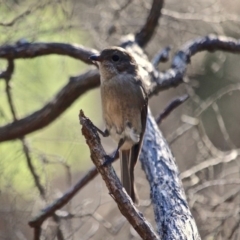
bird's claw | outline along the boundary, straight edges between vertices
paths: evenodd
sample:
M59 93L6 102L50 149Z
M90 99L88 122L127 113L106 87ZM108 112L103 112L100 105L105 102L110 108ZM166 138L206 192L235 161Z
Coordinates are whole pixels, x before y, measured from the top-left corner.
M102 165L103 166L105 167L106 166L110 164L114 161L114 157L107 155L104 156L104 161Z

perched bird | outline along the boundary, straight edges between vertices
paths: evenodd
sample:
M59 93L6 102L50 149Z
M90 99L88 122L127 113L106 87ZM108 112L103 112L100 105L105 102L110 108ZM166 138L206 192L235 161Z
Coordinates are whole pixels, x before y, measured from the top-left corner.
M120 150L121 168L121 175L122 183L127 192L134 202L137 203L138 201L134 185L134 168L140 153L144 133L146 125L148 98L139 71L137 63L132 55L122 48L118 47L112 47L104 50L98 55L91 56L90 60L98 62L101 80L101 94L103 117L107 129L104 132L97 128L97 130L104 136L111 136L118 144L118 148L108 162L111 162L115 157L119 149Z

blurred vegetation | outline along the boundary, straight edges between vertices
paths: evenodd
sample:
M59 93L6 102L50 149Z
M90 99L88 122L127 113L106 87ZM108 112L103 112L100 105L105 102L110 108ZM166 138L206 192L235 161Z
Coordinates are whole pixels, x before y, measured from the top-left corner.
M78 117L79 109L84 108L86 114L90 116L98 111L96 105L100 102L95 100L98 95L98 90L94 90L77 101L61 116L52 124L38 132L28 135L27 140L30 146L32 158L41 180L47 182L62 174L64 169L58 162L65 162L71 166L74 165L73 173L78 170L85 169L89 163L85 161L89 159L89 154L81 135ZM4 23L10 22L19 15L31 8L31 14L26 14L23 19L20 18L13 26L9 27L0 26L0 45L14 43L20 39L25 39L28 41L59 42L63 42L85 44L87 34L74 27L69 27L70 19L73 24L75 19L70 18L68 11L70 11L72 6L68 5L64 6L55 2L39 1L39 3L28 1L7 1L1 4L0 11L1 18ZM59 56L51 56L15 61L15 71L11 82L12 88L12 93L18 116L20 118L29 114L39 109L47 103L68 81L69 76L74 76L84 71L85 67L81 62L67 57ZM9 184L20 193L33 190L33 180L27 167L25 158L20 141L2 143L0 147L0 167L1 175L0 179L1 189L8 189ZM0 124L3 125L12 121L12 118L5 92L5 82L0 80ZM0 70L6 69L6 61L0 60ZM41 161L49 161L54 163L52 165L45 168ZM95 119L97 125L99 119ZM88 40L88 45L91 44Z

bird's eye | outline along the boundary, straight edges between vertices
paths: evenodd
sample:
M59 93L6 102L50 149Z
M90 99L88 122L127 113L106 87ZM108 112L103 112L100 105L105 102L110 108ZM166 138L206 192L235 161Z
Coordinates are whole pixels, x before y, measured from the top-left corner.
M118 59L120 59L118 55L113 55L112 58L113 61L116 62L120 60Z

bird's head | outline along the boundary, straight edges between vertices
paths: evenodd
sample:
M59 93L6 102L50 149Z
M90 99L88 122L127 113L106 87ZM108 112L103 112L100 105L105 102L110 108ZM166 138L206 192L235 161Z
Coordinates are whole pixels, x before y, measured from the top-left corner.
M91 61L95 61L98 63L101 76L104 80L107 80L112 78L119 74L125 74L123 73L130 74L137 74L137 72L138 68L135 60L133 56L124 49L119 47L113 47L105 49L98 55L94 55L90 56Z

